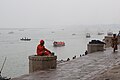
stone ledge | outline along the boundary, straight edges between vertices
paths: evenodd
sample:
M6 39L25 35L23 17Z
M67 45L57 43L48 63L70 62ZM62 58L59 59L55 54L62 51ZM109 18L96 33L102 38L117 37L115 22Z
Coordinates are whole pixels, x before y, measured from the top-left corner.
M57 65L57 56L42 56L33 55L29 56L29 73L30 73L42 70L51 69L55 69Z
M57 58L57 56L43 56L31 55L30 57L29 55L29 60L38 61L45 61L56 60Z

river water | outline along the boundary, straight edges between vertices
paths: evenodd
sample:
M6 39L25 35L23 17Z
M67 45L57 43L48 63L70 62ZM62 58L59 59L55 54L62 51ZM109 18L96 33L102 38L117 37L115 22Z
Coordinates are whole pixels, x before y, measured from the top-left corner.
M87 49L87 45L89 41L94 39L101 40L102 40L109 30L115 33L117 33L120 29L120 28L118 25L117 27L111 26L104 27L98 26L66 26L68 27L63 26L61 27L55 27L31 28L1 28L0 31L0 68L1 68L4 61L5 57L7 57L7 59L3 69L2 74L3 76L12 77L16 77L24 74L28 74L29 73L29 69L28 56L36 54L36 48L39 43L39 42L41 39L45 40L45 44L46 48L47 48L56 54L58 58L58 60L64 59L62 60L66 60L68 58L72 59L72 58L75 54L78 58L80 54L84 54L85 50ZM53 41L63 41L65 42L65 46L61 47L53 47ZM25 38L31 38L31 41L22 41L19 39L27 37ZM90 38L86 38L86 33L90 33L91 37ZM101 35L98 35L98 32L102 32L105 34Z

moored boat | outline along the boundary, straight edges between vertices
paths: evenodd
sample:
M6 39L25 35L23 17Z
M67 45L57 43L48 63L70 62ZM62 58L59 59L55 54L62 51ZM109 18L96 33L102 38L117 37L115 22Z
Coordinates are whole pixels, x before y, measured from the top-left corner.
M12 32L8 32L8 34L13 34L15 32L10 31Z
M108 32L107 34L108 36L112 36L113 34L113 32Z
M29 39L25 37L26 38L22 38L19 40L24 41L30 41L32 39Z
M86 38L90 38L90 36L91 38L90 33L86 33Z
M103 35L105 33L99 32L98 31L98 35Z
M60 41L61 42L54 41L53 44L53 46L57 47L64 46L65 46L65 43Z

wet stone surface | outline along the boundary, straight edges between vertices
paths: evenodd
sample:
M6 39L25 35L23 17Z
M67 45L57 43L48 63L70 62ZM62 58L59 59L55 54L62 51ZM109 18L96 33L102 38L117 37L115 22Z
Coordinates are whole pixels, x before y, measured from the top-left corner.
M119 51L115 53L112 53L112 49L111 48L107 48L105 51L101 52L97 52L89 54L85 56L80 57L73 60L68 61L63 63L58 64L56 69L47 70L45 71L41 71L26 75L21 76L17 78L13 78L12 80L92 80L95 76L100 74L102 73L109 68L116 64L120 63L120 53Z

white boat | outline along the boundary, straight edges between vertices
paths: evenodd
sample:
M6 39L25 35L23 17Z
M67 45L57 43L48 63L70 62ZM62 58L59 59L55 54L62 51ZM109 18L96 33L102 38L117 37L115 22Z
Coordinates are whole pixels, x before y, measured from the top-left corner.
M32 39L29 39L25 37L26 38L22 38L19 40L24 41L30 41Z
M112 36L113 34L113 32L108 32L107 34L108 36Z
M112 36L113 35L113 31L112 31L109 29L107 33L108 36Z
M86 38L90 38L90 36L91 38L90 33L86 33Z

